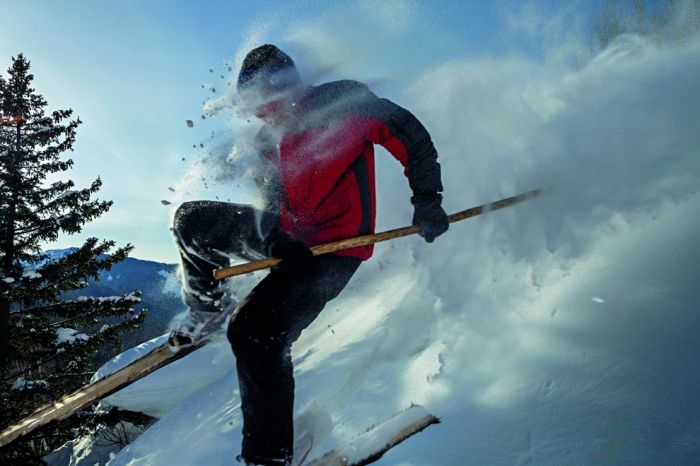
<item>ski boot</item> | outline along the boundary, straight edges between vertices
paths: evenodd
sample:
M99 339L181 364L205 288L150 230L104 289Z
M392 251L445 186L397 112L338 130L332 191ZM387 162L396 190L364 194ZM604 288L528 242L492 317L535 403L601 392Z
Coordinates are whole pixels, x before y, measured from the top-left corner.
M168 343L172 349L178 349L190 346L196 343L207 323L220 314L219 311L199 311L190 309L182 322L174 329L171 332L168 339Z

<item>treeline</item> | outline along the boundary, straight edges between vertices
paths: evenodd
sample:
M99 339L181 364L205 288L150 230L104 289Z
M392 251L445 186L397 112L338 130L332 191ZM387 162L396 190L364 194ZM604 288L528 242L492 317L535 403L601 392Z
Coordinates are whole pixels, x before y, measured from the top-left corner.
M69 110L46 111L47 101L32 86L34 77L30 72L30 61L20 54L12 62L6 76L0 76L0 430L15 423L39 407L54 401L88 382L96 368L98 355L108 357L121 348L121 339L143 323L146 313L140 306L140 292L135 289L118 296L65 298L67 293L87 287L89 282L125 259L132 249L131 245L117 247L113 241L90 238L69 253L53 256L42 251L60 236L79 233L84 225L108 211L113 202L94 199L102 184L99 177L85 187L79 188L64 175L75 163L62 155L71 150L81 121ZM126 420L132 425L135 416L101 412L91 408L74 417L43 429L0 449L0 465L43 464L42 457L77 435Z

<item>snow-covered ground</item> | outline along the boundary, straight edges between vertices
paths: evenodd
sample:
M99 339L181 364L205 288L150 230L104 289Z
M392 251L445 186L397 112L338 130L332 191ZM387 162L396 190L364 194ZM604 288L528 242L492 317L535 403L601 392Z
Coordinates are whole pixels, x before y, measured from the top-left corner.
M449 212L542 186L549 190L540 199L455 225L431 246L414 237L381 245L337 300L333 301L295 345L298 429L315 431L314 456L413 403L421 404L443 421L392 450L376 464L400 466L525 465L584 465L607 464L664 465L700 465L700 286L700 44L664 49L633 36L623 38L586 65L574 68L542 65L518 57L452 61L429 72L406 93L404 101L428 126L439 149L445 185L445 206ZM143 410L160 420L111 460L110 465L232 465L240 447L241 416L233 356L223 338L135 384L106 400L123 408ZM408 191L397 163L381 151L378 155L380 229L407 224L411 214ZM256 279L249 277L231 283L243 294Z

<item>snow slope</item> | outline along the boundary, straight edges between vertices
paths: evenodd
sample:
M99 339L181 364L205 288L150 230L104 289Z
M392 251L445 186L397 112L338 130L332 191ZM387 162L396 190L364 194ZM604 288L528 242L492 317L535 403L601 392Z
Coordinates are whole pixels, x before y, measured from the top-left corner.
M525 204L455 225L431 246L411 237L380 246L338 299L332 302L295 345L298 430L314 429L318 439L312 457L412 403L420 403L444 421L392 450L376 464L403 466L636 464L641 465L700 465L700 341L700 288L700 214L700 43L662 50L637 37L624 37L589 63L569 70L510 57L451 61L429 72L407 92L405 103L421 117L433 134L443 165L446 210L453 211L536 187L548 187L548 195ZM223 339L114 395L109 402L128 409L143 409L161 419L108 464L116 465L231 465L239 451L241 419L233 357ZM380 227L396 227L410 220L409 194L397 164L383 153L378 154ZM256 278L248 278L231 284L244 294Z

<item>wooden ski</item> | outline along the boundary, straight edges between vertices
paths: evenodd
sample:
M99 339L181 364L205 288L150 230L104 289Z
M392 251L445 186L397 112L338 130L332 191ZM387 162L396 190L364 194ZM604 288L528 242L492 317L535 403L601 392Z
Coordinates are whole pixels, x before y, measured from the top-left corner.
M206 323L198 340L192 345L173 350L167 342L155 348L130 364L95 382L84 386L72 393L64 396L57 401L42 407L18 423L7 428L0 433L0 448L52 422L63 420L84 408L110 395L157 370L191 353L205 345L228 316L230 312L222 312Z
M303 466L362 466L370 464L378 460L392 448L425 429L431 425L441 422L421 406L415 405L372 427L352 440L347 445L335 449L314 460L303 464Z

